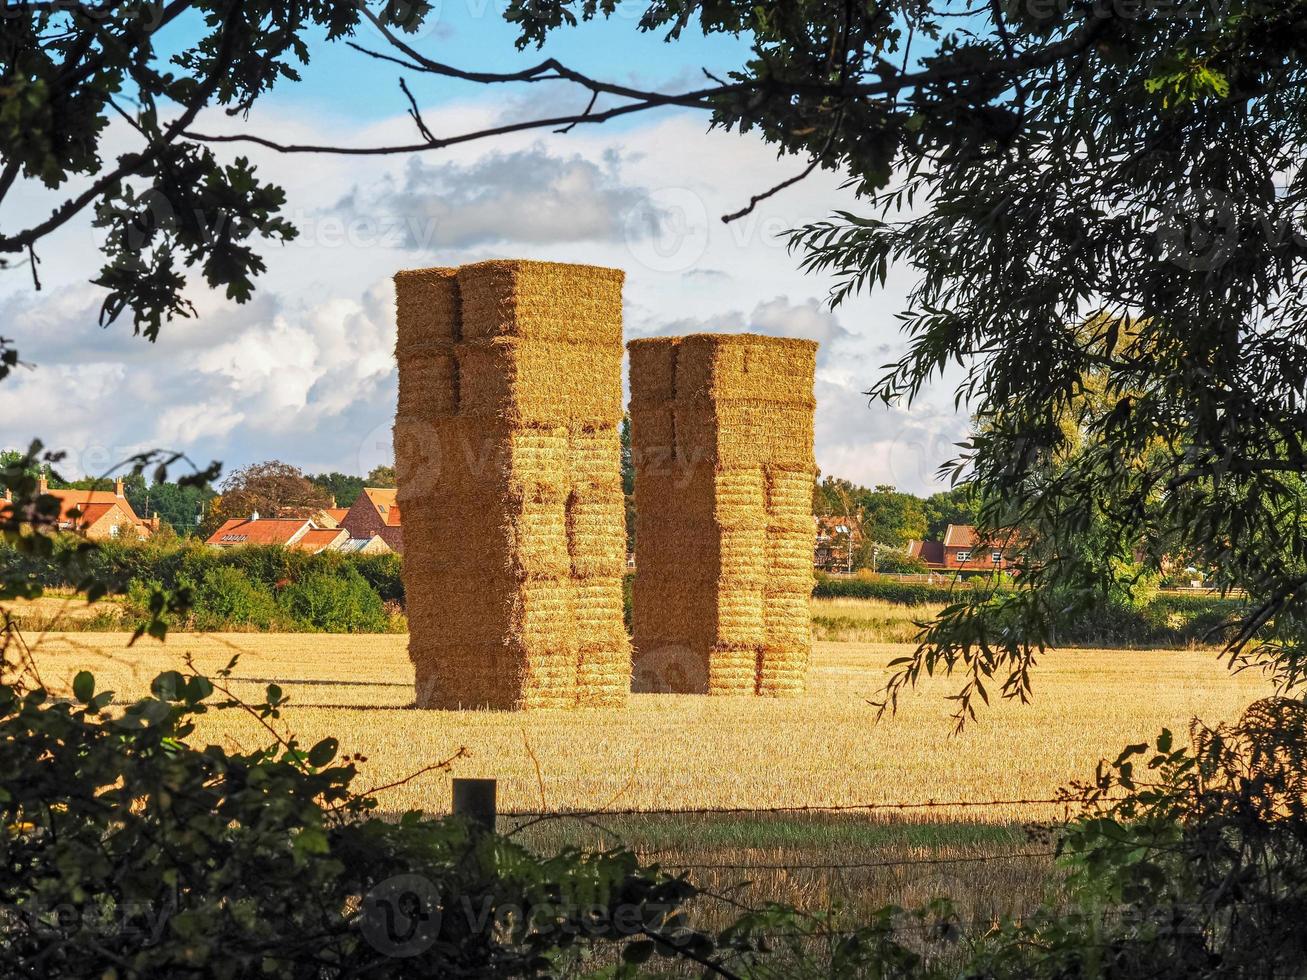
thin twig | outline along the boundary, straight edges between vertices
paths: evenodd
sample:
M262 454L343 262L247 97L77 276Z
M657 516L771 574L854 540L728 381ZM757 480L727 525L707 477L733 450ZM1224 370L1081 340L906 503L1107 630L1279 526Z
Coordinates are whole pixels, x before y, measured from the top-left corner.
M454 762L469 755L468 748L460 747L454 754L446 759L430 764L400 779L393 782L376 786L357 794L361 797L369 797L382 792L402 786L425 774L435 771L448 771Z
M418 108L416 100L412 93L409 89L404 78L400 76L399 85L410 104L408 113L414 121L421 135L430 142L434 142L436 138L426 124Z

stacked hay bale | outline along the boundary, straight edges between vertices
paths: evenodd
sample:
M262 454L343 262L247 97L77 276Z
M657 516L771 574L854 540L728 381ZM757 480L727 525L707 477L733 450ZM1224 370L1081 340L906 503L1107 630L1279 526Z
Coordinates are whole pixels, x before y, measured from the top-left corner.
M630 342L632 449L636 470L636 574L633 606L634 690L687 693L784 695L802 693L811 649L810 600L813 578L813 391L816 344L808 341L741 334L648 339Z
M394 432L399 496L405 527L404 578L419 707L508 709L622 704L629 689L630 651L622 617L622 577L625 561L624 510L620 471L621 367L621 271L603 268L524 261L494 261L460 267L402 272L397 275L399 404Z

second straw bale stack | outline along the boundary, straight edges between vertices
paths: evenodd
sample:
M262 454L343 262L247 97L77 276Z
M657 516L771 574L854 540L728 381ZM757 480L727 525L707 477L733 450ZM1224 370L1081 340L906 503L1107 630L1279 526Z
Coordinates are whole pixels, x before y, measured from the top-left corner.
M811 649L810 605L815 529L812 515L815 342L745 334L701 335L630 342L632 453L636 468L636 567L633 608L634 690L682 693L785 695L803 692Z

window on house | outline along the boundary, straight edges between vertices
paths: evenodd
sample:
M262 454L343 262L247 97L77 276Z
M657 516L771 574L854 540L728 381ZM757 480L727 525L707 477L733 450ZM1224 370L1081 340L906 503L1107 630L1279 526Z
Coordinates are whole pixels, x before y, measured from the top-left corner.
M996 564L1002 561L1003 555L1001 550L996 549L991 552L991 561Z
M960 563L966 563L971 557L969 550L959 550L956 555L956 560Z
M116 538L119 534L119 525L110 525L109 531L110 537Z

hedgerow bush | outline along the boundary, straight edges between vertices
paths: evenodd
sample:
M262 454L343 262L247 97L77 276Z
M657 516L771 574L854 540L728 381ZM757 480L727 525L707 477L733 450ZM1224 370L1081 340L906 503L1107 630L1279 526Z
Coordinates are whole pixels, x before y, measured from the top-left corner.
M971 587L962 583L956 585L903 582L890 579L871 577L844 577L818 574L813 593L814 597L875 599L908 605L945 604L955 600L955 589Z
M347 566L334 575L314 572L282 589L278 597L279 605L297 625L316 631L338 633L387 631L389 619L382 600L358 572Z
M84 581L101 582L108 593L127 596L120 625L133 628L152 617L146 602L157 591L190 590L192 605L187 622L174 624L200 630L297 630L339 632L383 632L403 629L401 559L395 554L361 556L338 552L307 553L274 546L247 546L219 551L193 539L161 537L142 542L110 540L88 549L73 536L52 536L49 554L33 555L8 547L0 548L0 561L8 575L20 575L46 588L76 588Z
M194 625L197 629L207 631L241 628L273 630L286 628L288 618L276 600L267 590L252 582L234 567L219 566L207 570L192 591Z

